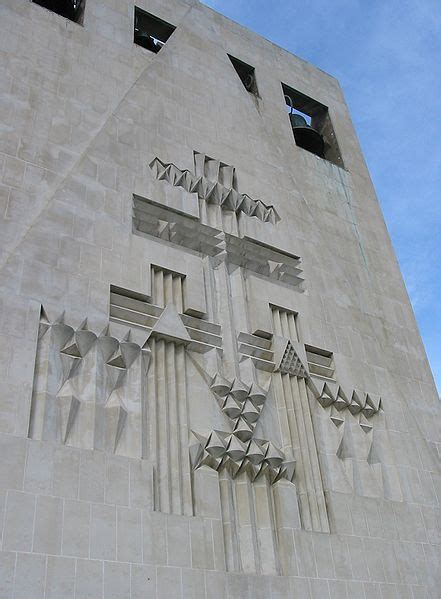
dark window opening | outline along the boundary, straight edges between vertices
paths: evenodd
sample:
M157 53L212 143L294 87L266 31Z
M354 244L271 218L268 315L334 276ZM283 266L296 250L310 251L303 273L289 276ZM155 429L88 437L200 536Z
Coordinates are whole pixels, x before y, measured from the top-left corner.
M174 26L136 7L135 8L134 35L134 43L141 46L146 49L155 53L158 53L175 30Z
M250 93L257 96L258 92L254 67L249 65L230 55L228 56L232 64L243 84L246 90Z
M282 84L283 91L293 133L296 145L343 168L343 163L336 137L334 132L329 114L328 108L324 105L287 86Z
M33 2L66 18L79 24L82 24L85 4L85 0L32 0Z

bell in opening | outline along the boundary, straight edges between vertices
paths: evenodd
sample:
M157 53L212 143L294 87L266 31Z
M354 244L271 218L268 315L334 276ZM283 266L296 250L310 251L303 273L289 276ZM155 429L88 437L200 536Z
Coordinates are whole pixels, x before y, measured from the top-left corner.
M141 46L146 49L156 53L163 47L164 43L148 34L135 27L134 34L134 43Z
M82 11L84 6L84 0L32 0L37 4L46 8L62 16L75 22L79 22L81 18Z
M290 112L289 116L291 125L296 143L298 146L315 154L324 159L324 141L322 136L318 131L308 124L305 118L301 115L294 112L291 99L287 96L285 96L287 103L290 107Z

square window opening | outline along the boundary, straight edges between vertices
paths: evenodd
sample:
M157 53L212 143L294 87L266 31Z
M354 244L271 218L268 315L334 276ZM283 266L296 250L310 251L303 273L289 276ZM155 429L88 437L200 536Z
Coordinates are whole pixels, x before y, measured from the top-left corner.
M85 4L85 0L32 0L32 2L56 13L63 17L68 19L81 25L83 24L83 20Z
M152 52L157 53L160 51L175 30L174 26L135 6L134 21L134 43Z
M258 97L258 91L254 67L253 67L234 57L230 55L228 55L231 62L243 85L248 92Z
M296 145L304 149L341 167L344 167L340 151L327 107L319 102L293 89L282 83L282 87L293 133Z

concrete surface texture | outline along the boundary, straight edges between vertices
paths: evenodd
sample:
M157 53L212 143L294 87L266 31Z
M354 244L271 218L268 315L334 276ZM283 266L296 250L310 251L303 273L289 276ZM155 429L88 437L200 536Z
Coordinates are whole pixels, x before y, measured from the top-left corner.
M82 23L76 23L28 0L0 0L0 176L0 534L0 598L5 599L121 599L162 598L439 599L440 477L438 454L440 411L436 391L408 298L381 213L337 80L193 0L139 0L136 6L176 28L163 45L147 37L150 50L135 43L133 0L86 0ZM315 152L307 151L289 121L286 93L295 106L310 116L324 147Z

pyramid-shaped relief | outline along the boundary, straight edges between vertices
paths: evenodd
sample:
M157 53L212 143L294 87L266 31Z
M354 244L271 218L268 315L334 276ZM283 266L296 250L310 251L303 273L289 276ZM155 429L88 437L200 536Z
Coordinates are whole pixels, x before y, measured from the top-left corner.
M301 361L294 348L291 342L287 341L286 345L277 368L282 374L288 374L302 378L306 378L308 375L306 368Z
M50 322L42 309L39 331L29 432L31 438L55 442L85 448L95 448L132 457L142 457L142 443L140 425L142 406L141 381L147 370L150 358L150 349L143 344L145 340L134 342L129 329L119 338L112 333L109 326L99 333L89 330L86 319L77 329L65 322L64 314Z
M308 386L311 392L319 404L324 408L330 410L330 417L336 426L340 426L345 420L344 414L348 412L357 419L362 430L369 433L373 427L371 419L376 415L383 411L381 398L378 394L367 393L356 388L350 392L345 389L334 380L324 380L317 377L308 377Z
M254 437L254 431L267 398L268 391L264 389L255 383L248 385L239 379L229 381L217 372L211 383L210 388L222 411L231 423L231 431L223 431L215 430L206 435L194 432L195 439L199 442L191 448L193 467L196 469L204 465L219 471L226 467L234 478L240 473L247 471L252 481L267 473L272 484L283 478L293 482L296 462L286 460L284 453L267 440L259 439Z
M195 152L195 162L197 166L201 160L203 165L207 163L216 164L214 180L210 180L205 174L193 174L188 169L182 170L172 163L166 163L156 156L151 162L150 166L156 179L160 181L165 181L175 187L180 187L190 193L196 193L200 199L206 202L219 205L223 209L237 213L242 212L248 216L254 216L262 222L269 222L273 224L279 220L279 216L273 206L268 206L260 200L255 200L245 193L240 193L233 187L234 175L234 168ZM219 173L229 171L229 181L219 181Z

